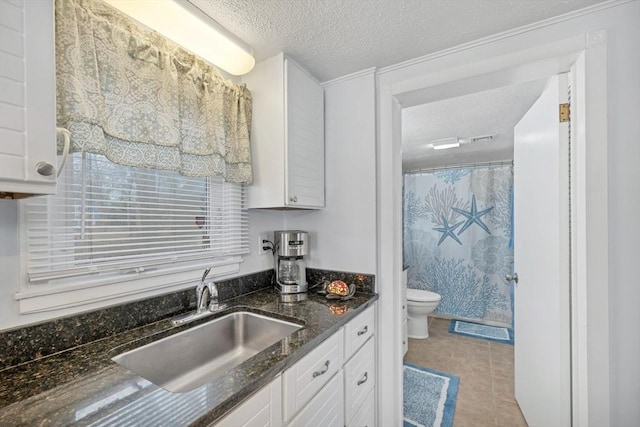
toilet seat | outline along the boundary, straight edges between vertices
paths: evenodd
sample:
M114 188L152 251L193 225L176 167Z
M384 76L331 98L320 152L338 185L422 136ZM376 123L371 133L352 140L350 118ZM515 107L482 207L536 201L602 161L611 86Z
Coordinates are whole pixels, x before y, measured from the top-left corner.
M425 290L413 289L407 289L407 301L424 302L438 302L441 300L441 296L439 294L429 291Z

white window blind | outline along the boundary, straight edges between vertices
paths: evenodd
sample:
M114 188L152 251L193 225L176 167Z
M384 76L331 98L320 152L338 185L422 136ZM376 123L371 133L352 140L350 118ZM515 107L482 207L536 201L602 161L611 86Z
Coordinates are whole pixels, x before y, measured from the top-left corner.
M26 221L27 267L28 280L32 283L56 283L90 274L103 274L107 275L136 273L199 260L233 256L249 252L249 228L245 184L226 183L220 178L185 177L174 172L123 166L111 162L102 156L88 153L75 153L69 156L63 172L58 181L58 195L23 200Z

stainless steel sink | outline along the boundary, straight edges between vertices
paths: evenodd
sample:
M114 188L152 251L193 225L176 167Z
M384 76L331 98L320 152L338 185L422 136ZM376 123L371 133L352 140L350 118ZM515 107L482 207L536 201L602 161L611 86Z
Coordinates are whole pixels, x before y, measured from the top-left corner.
M159 386L171 392L185 392L207 383L221 375L302 327L301 325L249 312L235 312L143 346L115 356L112 360Z

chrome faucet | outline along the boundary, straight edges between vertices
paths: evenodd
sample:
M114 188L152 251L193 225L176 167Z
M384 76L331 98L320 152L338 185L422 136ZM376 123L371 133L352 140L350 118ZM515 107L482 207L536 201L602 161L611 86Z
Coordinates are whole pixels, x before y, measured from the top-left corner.
M173 325L177 325L189 322L196 319L207 316L226 308L226 304L219 303L219 296L217 286L214 281L204 282L210 270L208 267L204 272L201 280L196 287L196 311L172 320Z
M207 302L209 296L210 298L210 294L209 287L204 282L200 282L196 288L196 313L199 314L203 312L207 309Z
M214 312L226 307L226 304L219 304L219 296L217 286L213 280L207 283L201 282L196 288L196 313L200 314L206 310ZM207 307L207 301L209 302Z
M204 281L212 268L207 268L204 272L202 277L196 288L196 314L202 313L206 307L206 303L207 299L205 297L205 291L210 292L207 286Z
M220 310L226 307L226 304L219 304L219 298L217 286L214 282L208 282L207 286L209 293L210 300L209 309L210 312L215 312Z

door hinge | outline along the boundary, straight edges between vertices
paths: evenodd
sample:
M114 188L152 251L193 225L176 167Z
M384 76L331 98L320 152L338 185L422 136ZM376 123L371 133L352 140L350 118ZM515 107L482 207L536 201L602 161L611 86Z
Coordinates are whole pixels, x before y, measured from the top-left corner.
M559 104L559 121L561 122L565 122L569 121L570 117L570 105L569 103Z

